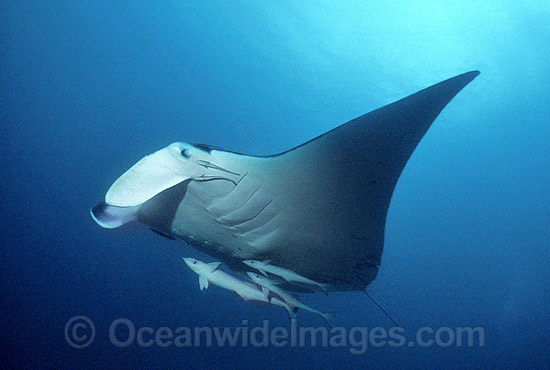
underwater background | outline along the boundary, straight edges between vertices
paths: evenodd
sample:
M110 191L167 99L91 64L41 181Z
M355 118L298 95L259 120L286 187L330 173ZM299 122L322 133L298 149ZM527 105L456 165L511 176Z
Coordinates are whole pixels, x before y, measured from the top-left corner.
M0 244L0 358L3 368L115 368L226 369L247 368L529 368L549 368L550 338L550 123L550 4L545 1L193 1L1 1L0 6L0 194L2 201ZM257 327L267 318L271 327L290 327L285 310L253 306L217 287L200 292L196 276L180 259L186 256L212 261L188 245L162 238L138 223L113 230L101 229L90 217L89 208L101 201L112 182L139 159L175 141L205 143L248 154L268 155L290 149L351 119L470 69L482 71L441 113L408 162L394 192L387 219L384 252L378 278L367 288L412 338L420 327L482 327L486 336L484 346L371 346L357 355L347 346L197 346L185 347L133 344L120 349L109 338L109 326L118 318L128 319L137 327ZM336 311L335 326L392 328L392 322L361 292L301 295L305 302L323 311ZM96 328L93 343L79 350L69 345L65 333L67 321L80 314L90 319ZM299 312L299 326L326 327L320 316Z

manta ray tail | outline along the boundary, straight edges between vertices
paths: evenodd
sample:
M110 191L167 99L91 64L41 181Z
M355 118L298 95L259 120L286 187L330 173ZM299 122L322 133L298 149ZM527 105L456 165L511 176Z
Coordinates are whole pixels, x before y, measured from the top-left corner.
M376 300L365 290L363 292L379 307L382 311L392 322L396 327L399 326L397 323L390 315L387 311L387 310L383 308L380 303Z

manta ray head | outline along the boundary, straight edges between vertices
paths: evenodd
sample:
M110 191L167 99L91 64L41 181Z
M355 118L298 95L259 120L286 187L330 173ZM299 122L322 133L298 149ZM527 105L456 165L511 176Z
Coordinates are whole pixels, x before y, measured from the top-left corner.
M106 193L105 202L109 205L119 207L131 207L139 205L145 202L161 192L186 180L207 180L214 177L208 173L217 169L218 175L230 172L210 162L210 155L208 151L192 144L181 142L175 142L164 148L144 157L117 179Z

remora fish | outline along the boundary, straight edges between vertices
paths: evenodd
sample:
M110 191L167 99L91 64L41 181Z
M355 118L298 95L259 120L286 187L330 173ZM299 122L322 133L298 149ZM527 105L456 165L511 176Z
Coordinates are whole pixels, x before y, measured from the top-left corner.
M292 294L277 286L271 281L265 277L252 272L247 272L248 276L257 284L265 288L262 290L269 300L269 291L275 294L280 297L288 304L292 307L300 308L313 313L321 316L329 325L333 326L332 321L334 317L334 313L324 313L306 305L293 295Z
M241 261L248 266L254 268L258 270L267 277L267 272L280 277L289 283L298 283L319 289L326 293L327 293L329 286L326 284L322 284L307 278L296 273L294 271L273 265L271 265L269 260L265 261L247 260Z
M207 289L210 283L234 292L246 301L252 300L274 304L283 307L287 310L288 314L291 319L295 318L297 309L278 299L273 299L269 301L262 291L253 286L226 273L218 268L221 262L205 263L192 258L182 258L187 266L199 276L199 285L201 290Z

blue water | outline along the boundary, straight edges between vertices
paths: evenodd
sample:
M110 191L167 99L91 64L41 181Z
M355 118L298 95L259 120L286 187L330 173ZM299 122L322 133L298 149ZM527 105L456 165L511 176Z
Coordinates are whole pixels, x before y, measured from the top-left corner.
M550 176L549 73L550 7L547 2L473 1L454 2L350 1L199 2L99 1L1 1L0 6L0 147L1 185L0 319L2 368L204 368L209 369L258 367L273 368L549 368L550 268ZM397 184L388 215L385 248L379 275L369 289L405 330L409 340L420 327L482 327L486 336L484 346L371 347L358 356L347 347L233 346L162 347L156 344L145 348L134 342L124 349L113 345L108 327L119 317L132 321L136 328L257 327L267 318L271 327L291 327L284 310L249 304L218 288L200 292L196 277L181 261L182 255L210 260L189 246L165 239L134 223L115 230L102 229L89 217L89 208L102 200L111 183L141 157L176 141L206 143L249 154L273 154L296 146L353 118L447 78L476 68L483 72L447 106L418 147ZM389 328L393 325L362 292L302 296L306 302L324 311L337 311L336 325L351 331L352 327ZM68 319L82 314L94 322L96 335L89 347L74 350L63 335ZM325 327L319 316L300 312L299 326Z

